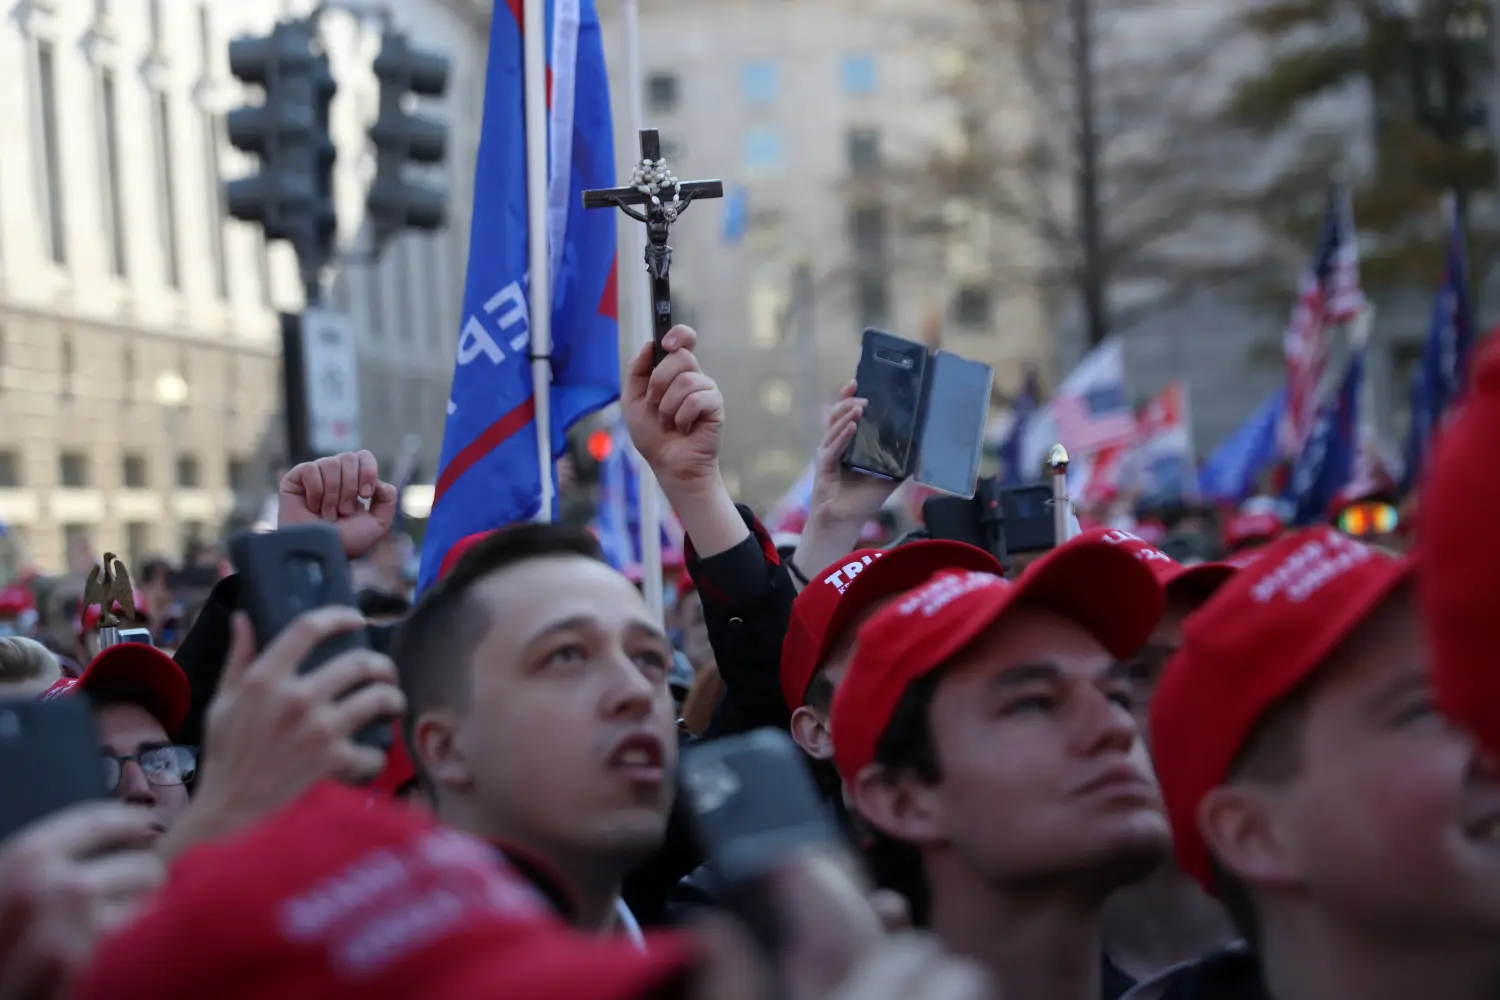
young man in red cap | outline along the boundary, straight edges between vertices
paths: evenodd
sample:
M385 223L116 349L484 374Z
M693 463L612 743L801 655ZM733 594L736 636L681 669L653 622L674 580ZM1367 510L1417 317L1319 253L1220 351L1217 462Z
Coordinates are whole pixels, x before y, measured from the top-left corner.
M43 694L44 700L72 694L86 696L94 707L109 793L122 801L151 810L153 838L158 840L189 806L188 786L196 774L197 749L173 742L188 712L191 696L186 675L168 655L146 644L126 642L110 646L98 653L78 678L59 680Z
M1444 426L1422 488L1418 535L1424 555L1418 572L1423 613L1433 654L1435 680L1443 709L1470 728L1493 752L1500 755L1500 677L1493 649L1495 626L1500 620L1500 558L1491 529L1500 498L1500 343L1492 338L1476 355L1469 393L1455 417Z
M1140 998L1253 995L1259 974L1265 995L1282 1000L1325 998L1492 998L1500 994L1500 867L1494 832L1500 825L1500 780L1473 740L1436 712L1409 564L1325 527L1287 536L1224 584L1187 624L1182 646L1162 677L1151 712L1153 749L1181 867L1224 900L1256 954L1222 955L1138 990Z
M944 572L885 606L860 628L853 658L833 700L835 762L858 811L878 832L916 852L930 894L931 926L950 951L976 960L995 976L1006 996L1023 1000L1097 1000L1103 993L1099 915L1109 893L1148 874L1167 855L1168 832L1148 755L1132 717L1133 683L1127 660L1142 646L1162 614L1163 588L1139 558L1092 530L1036 561L1013 583L988 572Z

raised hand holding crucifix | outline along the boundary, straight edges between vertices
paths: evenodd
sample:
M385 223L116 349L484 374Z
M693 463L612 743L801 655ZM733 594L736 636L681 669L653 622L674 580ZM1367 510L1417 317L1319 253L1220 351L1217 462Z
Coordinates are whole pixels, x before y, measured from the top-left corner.
M640 131L641 160L632 171L625 187L584 191L581 196L584 208L616 207L632 218L646 224L647 236L644 258L652 284L654 363L659 364L666 355L661 341L673 324L669 273L673 249L668 244L671 226L695 199L723 197L723 184L720 180L681 182L670 171L661 154L659 132L654 129L644 129Z

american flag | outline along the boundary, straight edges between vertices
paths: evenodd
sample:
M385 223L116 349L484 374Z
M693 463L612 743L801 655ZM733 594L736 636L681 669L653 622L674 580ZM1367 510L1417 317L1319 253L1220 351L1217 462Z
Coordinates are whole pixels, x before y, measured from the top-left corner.
M1294 460L1301 452L1318 414L1322 384L1329 356L1328 328L1352 321L1366 305L1360 285L1357 244L1348 192L1338 185L1332 191L1310 267L1301 277L1298 296L1284 339L1287 397L1278 436L1281 456Z
M1122 344L1117 338L1110 338L1094 349L1062 383L1048 406L1058 439L1071 451L1088 454L1107 448L1133 444L1136 433L1136 420L1127 395Z

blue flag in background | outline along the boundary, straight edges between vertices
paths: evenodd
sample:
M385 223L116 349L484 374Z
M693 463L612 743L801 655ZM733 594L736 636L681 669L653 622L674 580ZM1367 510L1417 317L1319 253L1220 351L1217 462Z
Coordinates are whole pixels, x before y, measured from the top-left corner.
M461 332L433 506L424 542L419 589L431 584L448 549L470 534L533 518L539 511L541 485L529 360L527 211L521 0L505 0L494 5ZM610 102L600 27L593 0L548 0L550 174L548 198L553 287L551 420L553 461L564 450L567 430L580 418L617 399L620 391L616 280L616 211L581 209L581 191L614 186L615 169Z
M1274 460L1277 450L1277 432L1285 404L1286 390L1284 385L1219 445L1204 463L1199 474L1199 492L1206 498L1239 503L1255 491L1257 477Z
M1473 339L1473 327L1467 290L1465 249L1462 218L1454 211L1446 256L1444 278L1436 296L1421 363L1413 375L1411 390L1411 418L1406 449L1405 475L1408 488L1414 485L1423 465L1427 447L1444 414L1461 394Z
M1310 525L1325 522L1336 493L1347 484L1353 475L1359 435L1361 394L1368 347L1361 345L1351 353L1339 390L1322 408L1307 442L1293 467L1286 498L1294 507L1293 524Z
M998 455L1001 466L1003 487L1021 485L1023 481L1021 474L1023 443L1032 418L1040 403L1040 389L1038 372L1034 367L1027 371L1021 394L1014 404L1012 424L999 448Z
M638 579L643 570L641 539L640 479L635 463L635 453L623 421L619 420L612 431L612 449L599 468L600 499L592 527L610 565L633 579ZM669 530L668 523L674 516L663 507L663 520L660 526L661 550L665 563L680 562L681 532Z

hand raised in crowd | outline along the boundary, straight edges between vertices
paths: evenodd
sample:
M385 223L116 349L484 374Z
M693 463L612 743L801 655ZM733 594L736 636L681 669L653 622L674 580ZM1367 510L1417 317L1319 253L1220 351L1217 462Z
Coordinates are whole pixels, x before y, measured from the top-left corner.
M829 411L825 435L816 452L814 467L814 480L809 507L809 520L827 524L849 524L860 528L877 513L899 485L894 481L857 472L843 466L842 458L855 433L868 401L856 396L856 383L851 380L841 390L837 401Z
M88 962L97 939L131 917L140 901L160 885L165 870L160 857L140 845L150 842L153 820L151 811L112 801L73 806L21 830L0 846L0 1000L46 1000L67 995L71 979Z
M313 784L328 778L357 784L373 779L384 765L383 751L356 743L354 737L367 723L403 712L406 700L397 686L395 665L384 655L365 649L347 651L303 675L298 668L321 642L364 626L363 617L353 608L330 606L301 615L257 656L252 627L244 612L233 616L230 653L220 686L208 708L200 795L164 840L169 855L201 839L216 837L252 822L298 797Z
M390 532L396 512L397 492L395 486L380 480L377 460L367 449L300 463L283 476L279 485L278 527L324 522L331 524L337 531L347 556L352 559L361 557Z
M623 410L632 442L667 490L674 484L689 484L716 480L719 474L718 461L725 414L723 396L714 381L704 373L693 352L698 334L687 326L676 326L666 334L663 344L668 353L660 365L653 368L653 350L648 343L630 363L623 392Z

